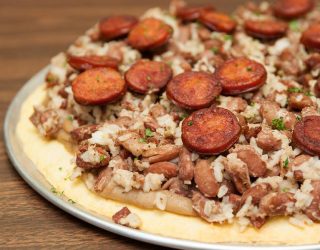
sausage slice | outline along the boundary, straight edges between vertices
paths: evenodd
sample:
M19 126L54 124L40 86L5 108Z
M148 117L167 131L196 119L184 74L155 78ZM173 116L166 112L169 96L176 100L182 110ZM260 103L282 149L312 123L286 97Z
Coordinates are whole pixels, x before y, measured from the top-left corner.
M138 23L138 19L136 17L128 15L121 15L119 16L111 16L104 19L100 21L99 26L101 37L106 40L110 40L121 37L127 35L134 26Z
M198 109L210 106L214 100L221 92L221 87L214 78L213 75L205 72L195 72L189 71L180 74L176 76L168 83L166 91L168 98L172 101L177 105L184 108L189 109Z
M119 69L118 68L119 61L118 60L108 56L98 56L94 55L88 56L78 56L68 55L68 56L67 60L69 65L75 69L81 71L87 70L92 68L101 67L107 67L115 69Z
M206 109L202 109L194 112L187 118L183 121L182 126L182 140L184 144L189 150L197 152L201 154L211 154L215 155L225 151L231 147L238 139L241 132L241 128L236 117L233 113L226 109L218 107L211 107Z
M312 0L278 0L274 2L273 8L274 14L279 17L286 19L294 19L300 17L304 15L313 9L314 5L314 1Z
M255 38L266 40L279 38L285 35L287 30L288 25L285 23L280 21L266 20L247 20L244 25L245 30L247 34Z
M303 32L301 39L302 44L307 48L310 49L312 49L320 51L320 23L315 23L317 24L312 24L308 29Z
M193 21L199 18L201 12L206 11L213 10L215 9L211 6L210 5L206 6L186 6L182 7L177 10L176 15L177 17L184 21Z
M217 81L221 84L222 88L222 93L229 95L234 95L247 92L258 89L260 87L265 83L267 77L267 73L263 65L255 61L251 60L247 58L234 58L236 59L231 59L225 62L214 74Z
M310 115L312 116L307 116L305 117L300 121L296 123L293 133L292 138L295 145L307 153L312 155L316 155L320 156L320 116Z
M104 68L100 67L87 70L77 76L77 78L73 81L72 86L72 90L74 95L74 99L80 104L85 105L101 105L116 101L125 94L126 90L126 85L120 74L116 70L109 68Z
M145 94L149 91L158 91L165 86L172 77L172 71L170 67L166 63L146 60L141 60L132 65L131 67L125 74L125 79L127 84L130 89L141 94Z
M160 20L155 18L146 18L138 23L131 31L129 34L128 41L130 45L134 48L142 51L147 50L154 49L160 47L168 42L172 35L173 31L172 27Z
M209 29L220 32L231 33L235 30L236 26L236 22L227 15L223 13L219 12L211 11L204 11L200 13L199 21L209 28Z

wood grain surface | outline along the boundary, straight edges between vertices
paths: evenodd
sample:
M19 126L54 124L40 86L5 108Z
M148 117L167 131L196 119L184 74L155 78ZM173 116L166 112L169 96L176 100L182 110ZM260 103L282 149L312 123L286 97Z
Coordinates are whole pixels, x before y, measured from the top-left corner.
M50 248L59 249L71 248L78 249L162 249L161 247L157 247L122 237L94 227L71 216L49 203L29 187L20 177L14 169L6 154L3 139L3 122L6 110L10 102L16 93L29 78L47 64L52 56L63 50L89 27L101 18L108 15L125 13L138 15L148 8L155 6L167 7L169 1L151 0L137 1L129 0L0 0L0 118L1 122L0 155L0 249L15 248L46 249ZM194 1L189 2L200 3L212 3L219 8L226 11L243 1L238 0L216 1Z

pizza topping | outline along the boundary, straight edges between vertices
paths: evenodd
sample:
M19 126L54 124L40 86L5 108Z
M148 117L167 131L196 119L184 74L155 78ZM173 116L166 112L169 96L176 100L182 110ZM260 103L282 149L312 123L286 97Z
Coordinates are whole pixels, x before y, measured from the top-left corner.
M214 74L217 81L222 87L222 93L224 94L233 95L247 92L255 90L261 87L266 81L267 73L263 65L259 63L249 59L245 58L239 58L235 59L231 59L225 62Z
M118 60L108 56L77 56L69 55L68 58L68 62L70 66L77 70L82 71L87 70L92 68L103 67L107 67L115 69L119 68L118 67L119 62Z
M247 33L251 36L255 38L262 39L276 39L281 37L284 36L287 30L287 24L279 21L265 20L261 21L253 20L247 20L245 23L245 29Z
M130 211L127 207L123 207L122 209L115 213L112 217L112 219L115 223L133 228L138 228L141 226L142 222L140 218L135 214Z
M182 122L182 140L185 146L189 149L196 152L203 154L218 154L225 151L231 147L238 139L240 135L241 129L236 117L235 118L234 114L227 110L222 108L211 107L207 109L203 109L196 111Z
M291 19L298 18L304 15L310 11L311 11L314 5L313 0L276 0L273 6L274 13L275 15L285 19Z
M170 38L173 32L172 28L161 20L153 18L146 18L138 23L131 31L129 34L128 41L132 47L142 51L147 50L158 48L166 44Z
M297 147L298 147L302 150L312 155L320 155L320 116L306 116L300 121L295 125L293 133L293 141Z
M185 21L192 21L198 19L201 13L201 12L206 11L214 10L215 9L211 6L209 5L207 6L183 6L177 9L176 12L176 16L182 20Z
M204 72L185 72L174 77L169 83L166 90L167 96L171 100L177 105L187 109L198 109L210 106L221 91L221 87L217 82L212 75Z
M319 51L320 49L320 24L318 23L317 23L310 25L310 27L306 30L303 33L301 39L302 44L307 48Z
M86 71L82 73L73 81L72 85L72 89L74 96L75 100L80 104L85 105L101 105L115 101L122 97L125 93L126 89L126 85L120 74L116 71L112 69L106 68L95 68Z
M199 160L196 164L195 168L194 169L194 179L196 184L198 188L204 196L209 197L215 197L217 194L219 190L219 185L215 178L213 171L210 166L210 164L208 160Z
M101 37L106 40L110 40L118 38L127 35L134 26L138 23L138 19L136 17L127 15L123 15L121 16L111 16L104 19L100 21L99 26Z
M214 31L229 33L231 33L235 30L236 26L236 23L232 18L225 14L220 12L212 11L202 11L200 14L199 21L210 29Z
M157 92L161 90L168 83L172 76L172 70L168 65L163 62L157 62L153 61L143 60L144 61L139 61L134 64L130 68L125 74L125 79L128 85L128 88L138 93L145 94L149 92Z

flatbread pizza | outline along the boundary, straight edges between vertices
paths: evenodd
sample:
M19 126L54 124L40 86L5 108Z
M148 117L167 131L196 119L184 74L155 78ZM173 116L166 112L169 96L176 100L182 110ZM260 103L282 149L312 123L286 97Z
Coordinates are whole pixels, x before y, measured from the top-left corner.
M103 215L119 224L161 235L204 242L272 244L298 244L319 243L320 215L320 77L319 9L312 0L278 0L274 3L246 4L239 6L231 16L216 10L213 6L191 6L182 1L171 1L169 11L156 8L146 11L140 18L126 15L111 16L102 20L75 41L66 51L54 57L44 83L30 95L23 105L17 131L25 152L52 186L52 191L58 195L64 194L72 202Z

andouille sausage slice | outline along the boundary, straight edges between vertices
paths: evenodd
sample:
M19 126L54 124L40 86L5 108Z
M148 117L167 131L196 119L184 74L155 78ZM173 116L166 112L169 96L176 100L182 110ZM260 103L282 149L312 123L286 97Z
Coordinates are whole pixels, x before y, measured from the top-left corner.
M288 26L287 24L281 21L267 20L247 20L244 25L245 30L247 34L255 38L266 40L279 38L285 35L287 30Z
M126 91L126 85L119 72L113 69L109 68L104 68L100 67L87 70L78 75L76 79L72 82L72 90L74 95L74 99L80 104L85 105L103 105L112 102L116 101L124 95Z
M168 83L166 91L167 97L177 105L184 108L189 109L198 109L210 106L221 91L221 87L214 78L213 75L205 72L197 72L189 71L180 74L176 76Z
M177 9L176 14L177 17L184 21L193 21L199 18L201 12L204 11L214 10L213 6L209 5L203 5L201 6L185 6Z
M314 1L312 0L276 0L273 6L273 10L275 15L281 18L288 19L294 19L302 16L311 11L314 6Z
M309 154L313 155L317 155L320 156L320 116L310 115L312 116L307 116L302 119L301 121L297 122L294 128L293 134L292 135L293 143L302 150Z
M319 51L320 51L320 23L316 23L311 25L310 26L308 29L303 32L301 39L302 44L307 48L309 49L313 49Z
M156 92L163 88L169 81L172 77L172 71L170 67L166 63L162 62L153 61L145 60L141 60L132 65L131 67L125 74L125 79L127 84L130 89L141 94L145 94L150 91Z
M154 18L147 18L140 21L130 32L128 38L128 43L134 48L142 51L154 49L162 46L168 42L172 35L173 31L172 27L168 25L164 22L158 19Z
M81 71L87 70L92 68L101 67L107 67L115 69L118 69L119 62L117 59L107 56L98 56L94 55L88 56L80 56L68 55L67 60L68 64L75 69Z
M241 128L235 115L230 111L226 109L218 107L211 107L206 109L202 109L194 112L187 118L183 121L182 126L182 140L184 144L189 150L197 152L201 154L206 154L213 155L221 153L225 151L231 147L239 138L241 132Z
M220 32L231 33L235 30L236 26L236 22L227 15L223 13L219 12L211 11L202 11L200 14L199 21L210 29L216 31Z
M134 26L138 23L138 19L136 17L128 15L121 15L117 16L111 16L104 19L100 21L99 25L100 33L101 37L106 40L110 40L118 38L127 35Z
M217 81L221 84L222 88L222 93L229 95L234 95L247 92L258 89L260 87L265 83L267 77L267 73L265 67L261 64L253 60L247 58L241 57L243 58L237 58L231 59L225 62L214 74Z

